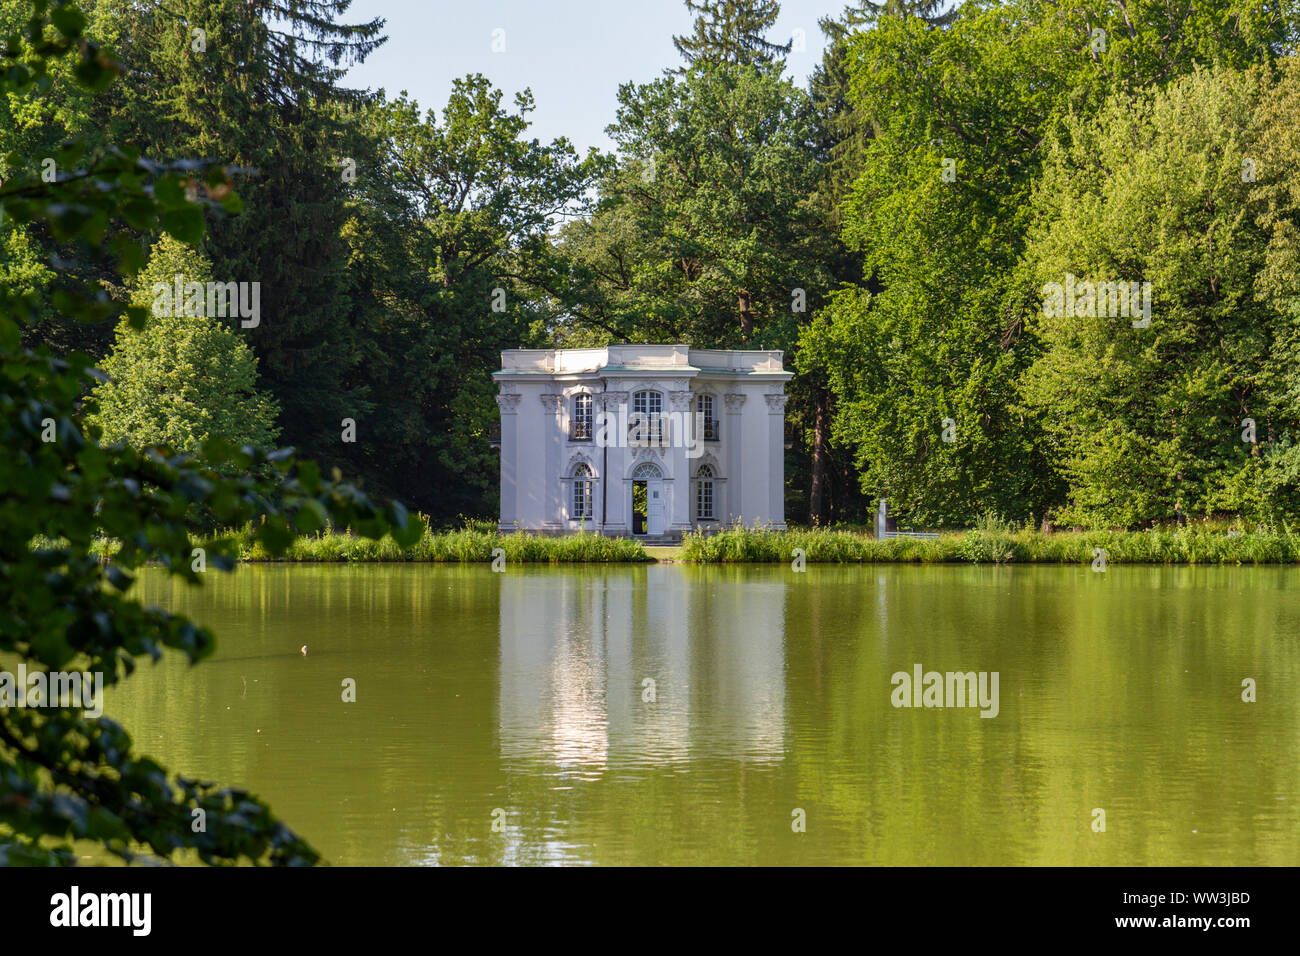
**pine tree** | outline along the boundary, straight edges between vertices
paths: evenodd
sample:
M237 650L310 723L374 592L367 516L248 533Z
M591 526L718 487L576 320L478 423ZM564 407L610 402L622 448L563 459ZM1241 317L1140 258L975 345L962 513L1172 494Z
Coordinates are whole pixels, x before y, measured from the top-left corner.
M851 99L849 92L849 42L857 28L878 23L882 17L918 18L934 29L948 25L958 16L956 7L946 12L939 12L947 0L888 0L880 4L867 0L859 0L845 8L839 19L824 17L818 23L828 42L821 63L810 79L810 91L818 114L821 134L818 144L819 157L828 168L834 208L839 206L862 167L864 151L874 132L872 120Z
M326 463L355 471L354 446L339 444L339 421L346 416L359 420L369 411L349 285L349 250L343 235L348 199L357 178L374 169L374 147L360 135L358 112L373 95L343 86L346 66L364 60L382 41L383 19L346 23L350 0L175 0L163 5L106 0L96 10L96 29L117 37L115 49L127 69L98 121L141 147L147 156L197 155L245 170L237 185L244 211L212 225L204 247L219 282L261 282L261 323L244 333L257 353L265 383L280 402L286 442Z
M775 0L685 0L685 5L695 16L694 33L689 36L674 36L674 45L689 65L725 63L751 64L758 62L771 62L782 58L791 51L791 42L783 45L769 42L764 35L772 28L779 14L779 3Z
M847 28L877 22L881 17L892 16L906 19L912 16L925 21L931 26L946 26L956 18L958 4L954 3L952 9L939 13L949 0L886 0L882 3L876 3L871 0L858 0L845 9L841 26ZM822 26L826 27L828 21L824 20Z

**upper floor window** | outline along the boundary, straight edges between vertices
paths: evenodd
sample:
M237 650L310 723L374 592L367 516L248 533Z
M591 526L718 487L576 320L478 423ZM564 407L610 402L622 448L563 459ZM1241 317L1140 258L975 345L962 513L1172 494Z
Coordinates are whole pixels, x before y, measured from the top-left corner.
M662 410L663 398L660 392L644 390L634 393L632 413L629 420L629 428L632 444L649 443L659 443L662 432Z
M586 464L580 464L575 467L573 474L573 509L570 517L576 519L593 518L592 471Z
M703 424L703 440L715 441L719 439L719 423L715 416L714 396L707 394L699 394L696 399L696 412Z
M577 441L591 441L593 433L593 400L591 395L587 393L579 393L574 397L573 412L570 428L570 440Z
M711 520L715 518L714 511L714 475L711 465L702 465L697 471L696 494L696 516L698 520Z

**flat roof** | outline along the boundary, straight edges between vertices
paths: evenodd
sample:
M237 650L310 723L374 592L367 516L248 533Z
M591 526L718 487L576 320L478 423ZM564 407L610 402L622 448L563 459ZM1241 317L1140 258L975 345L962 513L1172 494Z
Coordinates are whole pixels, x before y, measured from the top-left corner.
M599 372L603 373L718 374L761 375L765 374L790 375L783 369L783 352L778 350L734 350L696 349L680 344L643 344L639 345L613 345L601 348L544 350L538 349L505 350L501 354L501 371L495 374L551 375Z

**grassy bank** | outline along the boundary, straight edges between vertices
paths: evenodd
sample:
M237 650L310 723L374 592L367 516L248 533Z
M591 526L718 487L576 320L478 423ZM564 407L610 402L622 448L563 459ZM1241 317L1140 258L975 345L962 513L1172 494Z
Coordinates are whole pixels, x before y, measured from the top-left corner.
M390 537L375 541L337 530L298 537L283 556L273 557L256 542L247 528L221 536L233 543L240 561L321 563L380 562L487 563L499 547L509 563L639 563L669 557L676 561L703 563L776 563L792 561L795 549L802 549L808 563L860 563L1091 564L1096 558L1095 549L1104 549L1107 564L1169 564L1254 565L1300 563L1300 534L1276 528L1231 532L1221 527L1197 526L1139 531L1042 532L987 525L962 532L948 532L933 540L895 538L879 540L862 531L813 529L778 531L734 527L713 535L687 534L679 549L645 549L639 541L582 534L554 537L525 533L502 534L481 522L461 530L425 532L415 545L402 549ZM96 551L103 555L116 550L114 541L98 541Z
M1191 527L1136 531L1061 532L1046 534L1036 531L986 527L941 535L938 539L922 540L902 538L879 540L862 532L823 530L766 531L734 527L710 537L692 533L684 539L679 560L703 563L790 562L796 549L802 549L809 563L1023 563L1090 564L1095 560L1094 549L1102 548L1108 564L1290 564L1300 561L1300 537L1284 529L1266 529L1231 533L1224 529Z
M391 538L372 540L341 532L329 532L297 538L283 556L274 559L245 533L241 533L240 560L254 562L276 560L291 562L490 562L496 549L503 550L508 563L644 562L651 560L639 542L587 534L553 537L524 533L507 534L471 528L445 532L426 531L416 544L408 548L399 547Z
M283 555L276 557L264 550L247 528L218 536L223 540L233 542L240 561L254 563L274 561L312 563L352 562L433 562L454 563L491 562L496 548L504 551L507 563L553 563L646 562L652 560L639 542L586 534L552 537L523 533L502 534L494 530L471 526L460 530L436 532L426 529L420 540L410 547L402 548L389 537L378 540L365 538L342 531L330 531L298 537ZM116 551L116 543L105 539L97 543L96 549L101 555Z

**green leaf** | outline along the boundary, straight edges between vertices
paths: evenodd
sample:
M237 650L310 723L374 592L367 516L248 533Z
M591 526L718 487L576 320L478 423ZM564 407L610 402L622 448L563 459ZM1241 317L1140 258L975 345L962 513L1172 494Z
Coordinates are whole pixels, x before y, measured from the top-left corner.
M168 209L180 208L187 204L187 199L181 177L174 173L163 176L154 184L154 197L159 204Z
M85 16L75 7L69 6L60 6L50 11L49 17L54 26L66 37L70 39L77 39L82 33L86 24Z
M298 530L307 533L315 532L327 524L328 517L323 506L313 499L307 499L295 514L294 523Z
M134 228L143 231L151 230L157 219L157 210L153 203L143 198L136 198L127 201L123 206L121 211L124 219Z
M188 244L195 244L201 240L204 232L205 224L201 210L195 206L189 206L181 209L175 209L164 212L160 218L165 231L178 240Z
M281 554L293 543L294 535L289 529L283 517L277 516L268 516L264 523L258 528L257 536L268 551L275 555Z

